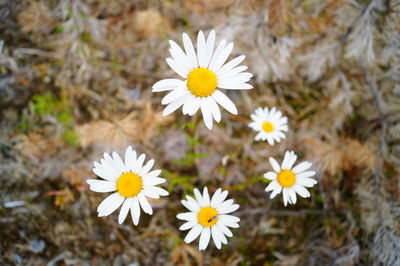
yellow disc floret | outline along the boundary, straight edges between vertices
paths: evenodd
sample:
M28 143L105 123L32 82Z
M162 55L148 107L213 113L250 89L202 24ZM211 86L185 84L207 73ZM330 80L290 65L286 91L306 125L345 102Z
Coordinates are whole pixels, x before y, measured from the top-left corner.
M278 174L278 178L277 178L279 183L282 187L286 187L287 188L292 186L295 184L296 178L295 174L290 170L283 170Z
M197 217L200 224L205 227L210 227L216 224L216 223L218 219L218 213L215 208L211 207L203 207L198 214L198 216Z
M194 95L198 97L207 97L211 95L216 89L217 85L217 80L216 76L213 72L206 68L196 68L189 73L187 81L187 86L190 92Z
M117 191L124 197L133 197L137 195L142 189L143 183L142 185L142 180L140 176L136 174L131 172L128 172L123 174L118 178L117 183Z
M267 133L273 132L274 131L274 127L272 123L270 122L264 122L262 125L262 129Z

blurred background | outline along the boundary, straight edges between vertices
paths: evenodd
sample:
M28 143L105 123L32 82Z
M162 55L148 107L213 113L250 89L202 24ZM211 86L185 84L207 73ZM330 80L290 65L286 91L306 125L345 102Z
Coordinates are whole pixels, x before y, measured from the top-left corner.
M398 0L271 0L267 1L211 0L164 1L148 0L34 0L30 1L0 0L0 265L400 265L400 4ZM233 116L224 111L222 121L210 131L201 123L197 129L193 128L194 117L183 116L180 110L167 117L162 116L161 93L152 94L151 87L159 79L177 76L166 64L170 38L181 44L182 32L187 32L193 39L201 29L207 32L216 29L217 40L226 39L235 43L232 56L247 55L244 63L254 75L252 91L227 91L239 109L239 115ZM129 218L122 226L117 223L118 211L107 217L97 218L96 207L107 194L90 192L85 179L96 177L91 171L93 161L99 160L105 151L123 152L128 144L155 159L157 168L162 169L170 196L151 202L155 212L152 216L143 215L137 228ZM193 188L204 186L212 192L221 187L230 191L230 196L242 207L234 213L241 218L240 228L234 230L234 237L219 251L211 243L206 251L198 252L198 241L188 245L183 242L186 233L178 231L177 213L185 211L179 200L186 194L192 194ZM285 208L280 196L271 201L264 189L268 183L261 175L271 169L267 158L273 156L280 160L287 149L297 151L301 160L311 160L319 182L311 191L312 197ZM259 106L276 107L288 116L290 132L284 141L273 146L253 141L255 134L248 126L250 114Z

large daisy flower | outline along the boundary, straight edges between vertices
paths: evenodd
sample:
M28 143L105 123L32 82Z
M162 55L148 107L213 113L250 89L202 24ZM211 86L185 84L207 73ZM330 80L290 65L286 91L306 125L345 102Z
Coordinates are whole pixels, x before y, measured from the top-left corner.
M293 167L297 157L293 151L287 151L285 154L284 159L280 167L278 163L274 158L268 158L272 166L274 171L268 172L264 174L264 177L272 181L270 183L265 189L267 192L272 191L270 198L272 199L278 194L282 192L284 205L291 204L295 204L297 200L296 193L302 197L306 198L310 197L310 194L306 187L313 187L317 183L316 179L309 178L315 175L315 171L306 171L311 167L312 163L305 161Z
M197 38L197 54L190 39L186 33L183 33L183 41L184 51L178 44L171 40L169 42L171 46L170 53L172 57L166 59L167 64L183 79L165 79L158 82L153 85L153 92L170 91L162 100L162 105L167 105L163 113L164 116L168 115L183 106L183 114L194 115L200 108L202 113L205 125L211 130L214 120L220 122L221 118L221 114L217 103L233 114L237 114L237 109L231 100L223 93L219 89L243 90L252 89L252 85L247 83L253 75L244 71L248 68L245 66L238 66L245 58L245 56L238 56L224 65L233 48L233 43L227 44L225 40L221 41L215 50L215 32L213 31L209 34L207 40L201 30Z
M126 150L124 162L116 152L112 152L112 158L108 153L104 153L104 158L98 162L94 162L93 173L105 180L89 179L87 181L91 190L97 192L116 192L110 195L101 202L97 209L98 217L106 216L112 213L122 205L118 220L119 224L123 223L130 209L133 222L137 226L141 214L140 206L144 212L151 215L153 211L146 197L154 199L158 199L161 196L167 196L169 193L165 190L156 186L165 182L165 179L159 177L161 170L156 170L150 171L154 164L154 160L149 160L144 166L145 154L137 155L130 145Z
M255 111L251 116L252 122L248 125L255 131L259 132L254 139L257 141L261 140L263 141L267 140L270 145L274 145L274 141L278 143L286 137L284 132L288 132L287 117L283 116L281 112L274 107L269 110L268 108L264 108L258 107Z
M182 204L191 212L181 213L177 215L177 219L188 221L178 228L181 230L190 230L184 240L186 243L190 243L200 235L199 250L203 250L207 248L210 238L212 238L217 248L220 249L222 244L227 244L227 240L226 236L232 237L232 233L228 227L237 228L239 227L238 223L240 218L227 214L235 211L239 208L239 204L233 204L233 199L225 200L229 192L218 189L210 199L208 191L206 186L203 190L203 196L197 188L194 191L195 199L189 196L185 196L187 200L181 200Z

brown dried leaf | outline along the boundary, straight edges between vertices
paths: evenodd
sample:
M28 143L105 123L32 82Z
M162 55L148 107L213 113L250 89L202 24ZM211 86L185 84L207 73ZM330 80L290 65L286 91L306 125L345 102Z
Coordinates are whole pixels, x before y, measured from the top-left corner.
M368 146L361 144L358 140L346 138L333 143L306 137L305 142L306 147L313 156L319 158L324 170L331 175L333 175L341 171L349 171L355 167L365 167L370 170L373 170L375 165L375 154L370 150Z
M166 32L170 31L171 27L169 21L162 14L155 10L149 9L150 10L139 11L135 14L134 23L134 27L136 32L140 35L144 37L155 36L161 36Z
M21 135L16 137L20 142L16 145L16 149L20 151L23 156L30 159L42 159L47 156L55 155L58 151L58 149L62 144L55 139L45 137L37 133L30 132L26 135Z
M101 120L88 123L77 127L76 130L80 138L81 146L86 147L94 143L101 142L111 143L116 146L121 146L130 141L136 142L140 142L147 144L150 139L158 133L157 127L165 125L171 121L173 117L163 117L161 112L155 112L152 108L149 102L145 104L143 111L134 111L122 118L115 117L112 121Z

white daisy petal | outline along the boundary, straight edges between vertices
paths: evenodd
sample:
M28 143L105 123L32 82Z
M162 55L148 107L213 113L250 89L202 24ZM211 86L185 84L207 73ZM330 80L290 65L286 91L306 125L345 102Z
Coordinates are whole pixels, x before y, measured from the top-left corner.
M270 199L272 199L277 195L282 192L282 187L280 186L278 187L273 191L272 192L270 196Z
M305 171L311 167L313 165L309 162L305 161L295 166L292 170L295 174L298 174L304 171Z
M112 154L115 164L118 170L119 171L123 173L128 171L127 170L124 163L118 154L114 151Z
M207 39L206 46L206 52L205 67L208 67L212 56L213 55L213 51L215 42L215 30L211 31Z
M148 173L150 169L154 166L154 159L152 159L148 161L139 172L138 175L141 176L142 176Z
M185 70L189 72L191 69L192 65L190 64L190 60L178 44L177 45L174 41L170 40L169 42L171 47L170 52L171 55L175 62L181 62L182 66Z
M211 201L211 206L214 207L218 206L220 204L225 200L228 194L228 191L226 190L224 191L219 193L217 197L214 193L214 195Z
M140 205L144 212L150 215L154 214L153 213L152 207L151 206L148 202L144 195L141 193L139 193L137 197L139 201Z
M152 178L144 178L142 179L144 187L145 186L153 186L161 184L167 181L165 180L167 179L156 177Z
M141 169L142 169L145 158L145 154L141 154L138 158L135 165L132 167L132 171L137 174L140 173Z
M183 105L183 106L182 110L183 114L189 114L189 111L192 111L194 103L196 102L196 99L197 97L193 95L191 95L191 96ZM197 109L198 109L200 105L199 104Z
M178 219L188 221L197 221L197 217L196 213L192 212L187 212L185 213L181 213L176 216Z
M216 122L220 122L221 120L221 113L219 108L217 104L213 98L211 97L207 97L209 98L206 98L208 102L208 106L210 107L212 115Z
M218 82L218 87L225 86L229 87L230 86L243 83L248 82L253 75L250 73L241 73L234 76L235 77L230 77L223 79L219 79Z
M298 177L297 182L305 187L313 187L316 183L317 185L317 181L315 179L309 178L299 178Z
M306 172L302 172L298 174L296 174L297 179L298 178L305 178L314 176L317 173L314 171L304 171Z
M119 215L118 219L118 223L121 224L124 222L132 204L132 199L134 198L127 198L122 205Z
M190 108L189 106L188 115L190 115L191 116L195 114L199 109L201 105L201 98L197 97L196 96L193 102L192 101Z
M105 198L99 205L97 209L97 212L104 212L104 210L105 210L116 201L118 201L116 200L122 196L117 192L115 193L114 193Z
M274 158L270 157L269 160L269 161L275 172L279 173L281 170L281 169L278 163Z
M288 188L287 190L289 197L290 200L292 204L295 204L297 200L296 194L294 189L291 187L292 188Z
M132 199L131 206L131 214L132 220L135 226L136 225L137 225L139 221L140 215L140 209L139 202L137 197L133 197Z
M180 76L183 78L187 78L189 71L181 66L171 58L167 58L166 61L169 66Z
M200 236L199 249L200 250L205 250L208 245L209 241L210 241L211 231L209 227L205 227L205 229L204 227Z
M187 195L186 198L187 198L187 202L188 206L187 208L191 211L197 213L201 208L200 204L194 199L191 197Z
M98 213L99 218L100 217L103 216L107 216L114 212L114 211L120 207L123 202L124 202L125 198L123 197L118 193L116 199L102 211Z
M151 171L148 173L142 176L142 179L151 179L157 177L161 174L161 170L154 170L152 171Z
M193 220L195 221L190 221L185 223L179 227L179 231L180 230L182 231L187 230L192 228L198 223L197 220Z
M176 100L167 105L163 112L163 116L166 116L170 114L176 110L184 104L191 96L190 94L185 94Z
M94 179L90 179L86 181L88 182L86 183L90 184L90 190L91 190L95 192L112 192L116 190L116 183L114 182L99 180Z
M272 180L276 180L277 178L277 173L275 172L268 172L264 174L264 177L267 179Z
M183 83L178 87L170 92L163 98L161 103L164 105L168 104L172 102L185 95L190 93L187 88L186 86L187 85Z
M200 192L196 187L194 190L194 192L196 200L200 205L202 207L206 206L206 203L202 196Z
M270 182L268 186L266 187L265 191L267 192L272 191L280 187L279 183L278 182L274 180L275 181Z
M192 43L189 37L186 33L183 33L183 42L185 50L186 53L192 65L191 66L192 69L198 67L198 63L196 53Z
M291 163L292 157L291 153L290 151L286 151L283 162L282 163L282 169L289 169L290 171L291 167L289 165L290 161Z
M206 58L206 44L205 37L202 31L199 31L197 39L197 57L199 65L199 67L203 67L203 68L207 67Z
M155 192L148 189L147 189L143 191L142 194L147 197L150 198L154 199L158 199L160 198L159 194L158 194Z
M160 196L167 196L169 195L168 191L167 191L164 189L159 187L153 186L148 187L146 186L144 190L144 192L146 191L150 191Z
M248 67L246 66L239 66L234 68L223 72L217 76L219 81L224 81L222 80L227 79L236 75L248 69ZM247 73L251 75L251 74L247 72L244 73Z
M288 200L289 194L288 196L287 188L283 188L282 190L282 194L283 198L284 206L287 206Z
M212 72L213 67L215 67L217 61L220 55L224 49L226 44L226 40L222 40L218 45L210 61L209 67L208 67ZM214 73L218 73L217 71L213 71Z
M238 90L248 90L253 88L253 86L249 84L245 83L239 83L235 84L218 84L218 87L223 89Z
M164 79L157 82L153 85L152 90L154 92L160 92L165 91L172 90L176 88L182 84L185 84L185 82L181 80L177 79Z
M229 237L232 237L233 235L233 234L230 229L222 224L217 222L217 224L216 225L219 230L220 231L225 235Z
M201 234L203 228L200 224L196 224L189 232L185 238L184 240L186 243L190 243L195 239Z
M117 172L114 170L106 170L102 167L96 167L95 169L94 167L92 171L98 176L106 180L111 181L116 181L114 180L119 177L118 172Z
M204 203L206 206L210 205L210 199L208 191L208 189L209 188L205 187L203 189L203 199Z
M203 117L204 122L206 126L208 129L212 129L213 122L212 115L207 99L208 98L202 98L201 100L201 104L200 106Z
M221 211L217 211L221 214L226 214L231 213L237 210L237 208L238 210L240 206L237 204L232 204L228 206L220 209L222 209Z
M209 68L210 70L214 72L218 71L225 62L229 56L232 51L233 47L233 43L229 43L218 55L215 60L210 63Z
M228 223L237 223L241 220L237 217L232 215L225 214L223 215L219 215L219 217L218 217L221 222Z
M238 113L237 109L233 102L223 93L218 90L214 90L216 91L212 94L212 96L216 102L226 109L229 112L235 115Z
M310 192L304 187L300 184L297 184L293 186L293 188L297 194L299 194L301 197L306 198L310 197Z
M246 56L243 55L239 56L230 61L219 69L216 73L217 76L224 75L224 73L225 73L236 67L238 65L246 58L244 57Z
M211 235L216 247L218 248L216 249L220 249L221 247L221 235L223 235L223 234L219 232L217 228L215 226L211 228Z
M125 168L129 171L133 170L131 168L132 164L133 166L136 162L136 152L133 151L132 146L128 146L128 147L125 152L125 162L124 160Z

